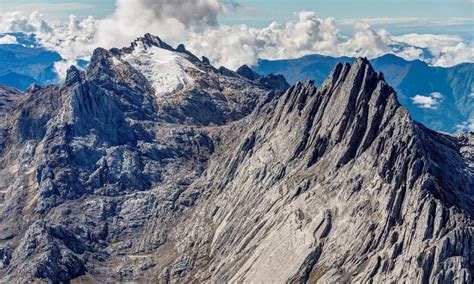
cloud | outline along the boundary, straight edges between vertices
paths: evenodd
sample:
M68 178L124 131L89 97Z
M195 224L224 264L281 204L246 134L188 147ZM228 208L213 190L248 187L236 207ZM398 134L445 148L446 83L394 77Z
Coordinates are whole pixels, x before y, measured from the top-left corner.
M126 45L138 36L142 35L148 32L158 35L168 41L175 42L184 42L191 32L199 32L208 27L216 26L218 22L218 15L227 12L230 6L226 5L219 0L199 0L195 1L181 0L116 0L116 9L112 15L98 23L96 38L96 42L101 46L107 48Z
M53 30L49 25L43 18L39 12L35 12L31 13L29 17L25 17L22 13L18 12L14 12L10 13L7 13L0 17L1 23L0 28L0 32L14 32L37 33L46 34L54 32Z
M303 11L296 15L296 19L283 24L274 21L266 28L253 28L243 25L231 26L223 25L203 33L195 33L191 35L186 44L191 51L209 57L214 63L236 69L243 64L255 64L258 58L272 59L293 58L315 53L334 56L359 56L376 57L392 51L387 42L391 41L389 34L383 30L375 31L367 25L356 25L354 35L348 38L342 35L337 28L335 20L331 18L324 19L318 18L314 12Z
M412 98L413 103L421 108L430 109L436 109L439 104L443 101L444 97L441 93L437 92L434 92L427 96L417 95Z
M208 30L202 33L192 33L186 43L187 47L193 52L207 56L217 65L222 65L234 69L244 64L254 64L259 57L271 59L296 57L305 55L309 53L323 53L328 52L341 41L340 36L333 19L318 19L313 12L302 12L297 15L297 19L284 24L273 22L267 27L261 29L249 27L245 25L239 25L233 26L223 25Z
M17 44L18 42L17 43L17 38L15 36L9 35L5 35L2 37L0 37L0 45L5 44Z
M465 43L461 37L453 35L444 35L422 34L408 34L405 35L393 37L394 40L400 42L408 44L416 47L429 49L429 50L433 58L426 60L434 66L451 66L466 62L474 62L474 42Z

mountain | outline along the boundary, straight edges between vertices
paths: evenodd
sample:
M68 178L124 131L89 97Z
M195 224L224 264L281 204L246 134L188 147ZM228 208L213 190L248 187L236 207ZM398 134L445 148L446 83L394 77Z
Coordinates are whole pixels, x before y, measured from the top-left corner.
M394 55L388 54L371 61L375 69L383 73L388 83L396 89L401 104L408 108L413 118L418 121L437 131L454 132L458 131L460 126L470 120L474 119L474 97L473 93L474 85L474 64L467 63L448 68L436 67L429 66L424 62L418 60L412 61L407 61ZM278 60L260 60L258 64L252 68L255 72L263 74L282 74L292 84L310 79L315 81L319 86L329 74L335 64L344 62L353 63L356 58L343 57L337 58L319 55L310 55L298 59Z
M3 72L0 72L0 84L21 90L25 90L31 85L37 83L37 81L31 77L29 76L22 75L11 71L12 70L7 70Z
M32 83L43 84L57 83L59 79L54 69L54 64L62 59L60 55L56 52L47 50L39 45L38 45L34 36L28 36L22 33L8 34L16 37L18 44L0 44L0 84L16 88L25 91Z
M2 281L11 283L32 281L63 282L235 282L265 283L302 282L336 283L347 282L472 283L474 267L474 135L467 133L454 136L435 132L412 120L407 110L398 103L395 92L365 59L358 59L352 64L338 64L319 88L311 81L296 84L285 91L281 87L286 85L281 76L263 77L244 68L237 73L223 68L218 69L187 51L183 45L174 48L148 33L124 49L96 49L85 72L71 66L62 86L35 87L20 95L2 95L0 99L15 97L0 113L6 118L0 156L0 274Z

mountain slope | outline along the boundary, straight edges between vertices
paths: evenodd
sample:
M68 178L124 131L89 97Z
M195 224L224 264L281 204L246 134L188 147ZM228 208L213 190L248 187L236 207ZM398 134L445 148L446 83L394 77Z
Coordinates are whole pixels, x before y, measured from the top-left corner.
M17 37L18 44L0 44L0 84L5 85L19 89L23 91L27 89L33 83L45 84L58 83L58 77L53 67L55 63L61 60L61 56L55 52L46 50L45 48L38 45L34 36L27 36L21 33L14 33L9 35Z
M3 150L4 140L6 127L6 123L12 110L21 102L24 97L22 93L17 90L6 87L0 85L0 154Z
M155 37L147 35L124 49L96 50L85 73L71 67L63 86L31 89L20 103L7 110L5 148L0 157L0 205L0 274L3 281L23 282L39 279L55 282L77 281L198 282L287 282L401 281L422 283L441 281L472 282L474 237L472 135L452 136L436 133L412 121L407 112L398 102L395 93L365 59L357 59L353 65L339 64L320 88L310 82L295 85L283 94L280 87L286 85L280 76L261 81L258 75L215 68L190 53L182 45L175 49Z
M7 70L3 72L0 72L0 84L3 85L20 90L25 90L31 85L36 83L38 82L34 79L28 76L23 75L10 71L11 70Z
M462 124L474 118L474 98L471 94L473 84L473 64L468 63L448 68L432 67L419 60L407 61L394 55L388 54L371 61L375 69L384 73L386 80L397 92L400 102L409 109L410 113L415 120L420 122L435 130L451 132L457 131ZM353 63L355 59L346 57L336 58L318 55L310 55L298 59L280 60L273 61L267 60L260 60L257 66L253 67L256 72L264 74L282 74L292 84L310 79L315 81L317 85L321 84L330 72L335 64L343 62ZM417 95L422 97L418 103L415 98ZM437 98L433 95L439 93L441 97ZM429 104L422 104L427 100Z

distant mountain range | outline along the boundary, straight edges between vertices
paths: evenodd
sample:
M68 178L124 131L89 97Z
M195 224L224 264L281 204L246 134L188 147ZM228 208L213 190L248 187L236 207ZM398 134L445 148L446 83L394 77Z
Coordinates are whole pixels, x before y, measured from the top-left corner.
M473 80L474 64L467 63L448 68L430 66L424 62L418 60L408 61L390 54L371 60L374 69L383 72L386 81L396 89L400 102L409 109L411 116L417 121L421 122L434 130L452 132L459 130L467 130L461 127L474 118L474 84ZM313 80L319 86L329 74L335 64L342 62L354 63L356 58L344 57L337 58L319 55L310 55L298 59L278 60L260 60L257 65L252 68L255 72L266 75L273 73L283 75L291 85L299 81Z
M60 55L56 52L48 50L38 45L34 36L29 36L22 33L9 34L14 35L17 39L18 44L4 44L0 45L0 84L6 85L20 90L24 90L34 83L41 85L58 82L58 77L54 69L54 64L62 59Z

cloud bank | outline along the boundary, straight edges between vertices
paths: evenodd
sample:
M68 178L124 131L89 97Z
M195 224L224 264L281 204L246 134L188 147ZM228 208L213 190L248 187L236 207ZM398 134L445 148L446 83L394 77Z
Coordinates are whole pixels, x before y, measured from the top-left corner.
M369 24L354 24L354 33L350 36L341 35L334 18L321 19L312 11L303 11L295 15L294 19L284 23L275 21L263 28L256 28L243 25L223 25L218 22L218 17L232 12L237 5L233 2L221 0L117 0L115 12L105 19L97 20L91 17L81 21L71 16L68 23L49 22L44 20L40 14L36 12L27 17L18 12L8 13L0 17L0 32L18 32L35 33L41 44L60 53L65 60L55 66L60 74L78 58L87 58L96 46L107 48L128 46L131 41L148 32L159 36L164 40L172 44L184 43L195 55L203 55L211 59L213 64L235 69L244 64L253 65L259 58L274 59L295 58L314 53L332 56L362 56L374 58L388 53L392 53L409 60L419 59L436 66L450 66L465 62L474 62L474 44L452 35L411 34L400 36L393 36L385 30L372 28Z

